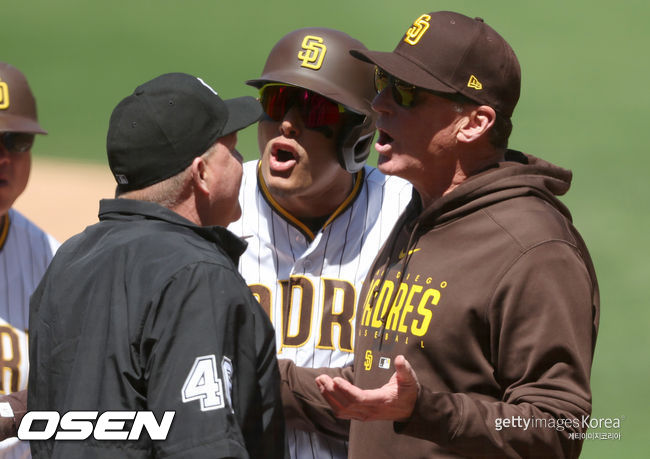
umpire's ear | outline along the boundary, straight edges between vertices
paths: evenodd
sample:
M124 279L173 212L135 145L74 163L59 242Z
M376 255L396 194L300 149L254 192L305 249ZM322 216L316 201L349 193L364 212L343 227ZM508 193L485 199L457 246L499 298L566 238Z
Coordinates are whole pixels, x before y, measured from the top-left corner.
M204 157L205 156L195 157L191 164L192 178L196 192L205 195L209 195L209 189L207 179L208 174L206 161Z

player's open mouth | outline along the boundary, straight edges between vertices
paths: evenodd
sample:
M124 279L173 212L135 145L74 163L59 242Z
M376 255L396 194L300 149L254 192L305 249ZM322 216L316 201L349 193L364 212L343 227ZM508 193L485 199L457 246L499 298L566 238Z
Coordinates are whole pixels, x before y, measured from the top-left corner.
M376 150L381 154L389 153L388 152L390 149L390 145L394 139L385 131L379 128L379 135L375 145Z
M293 155L290 151L280 149L279 151L278 149L275 155L277 161L282 162L286 162L295 159Z
M291 170L297 163L297 154L291 146L278 144L272 147L269 164L271 171L276 172L286 172Z

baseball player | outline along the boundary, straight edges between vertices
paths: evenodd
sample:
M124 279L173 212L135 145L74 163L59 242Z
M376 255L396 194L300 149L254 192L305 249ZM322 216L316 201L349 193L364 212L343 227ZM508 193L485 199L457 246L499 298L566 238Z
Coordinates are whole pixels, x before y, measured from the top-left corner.
M31 164L31 148L36 134L47 134L38 124L35 100L25 77L19 70L9 64L0 62L0 393L5 394L26 388L29 365L27 346L27 334L30 296L40 280L59 244L11 206L25 189L29 177ZM12 438L0 442L0 458L21 458L30 457L28 443Z
M411 185L402 179L385 176L375 169L365 165L374 135L374 115L370 107L373 96L373 67L351 57L348 49L364 47L360 42L339 31L321 28L305 28L288 33L271 50L260 78L246 82L259 89L265 115L257 127L261 159L245 163L240 198L242 217L228 228L246 239L249 245L239 264L240 271L274 324L278 357L306 367L338 367L351 364L353 359L355 308L360 290L370 264L411 196ZM322 435L294 429L288 426L287 433L291 458L347 458L347 442Z

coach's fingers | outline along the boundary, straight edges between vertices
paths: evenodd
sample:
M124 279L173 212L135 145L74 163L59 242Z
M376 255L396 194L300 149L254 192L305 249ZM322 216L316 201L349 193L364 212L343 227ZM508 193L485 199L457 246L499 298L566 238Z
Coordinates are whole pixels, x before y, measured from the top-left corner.
M419 383L415 372L411 365L403 355L399 355L395 358L394 365L396 373L396 378L400 388L415 386L413 387L419 388Z
M343 417L347 404L347 399L338 393L333 379L326 375L319 375L315 380L321 394L332 408L336 417Z
M327 375L323 374L316 377L315 381L321 393L324 391L328 391L333 389L333 382L332 378Z
M346 380L342 378L337 377L333 379L325 375L322 375L316 378L319 389L325 400L329 403L337 417L348 419L359 419L364 420L366 417L366 409L361 402L363 399L363 391Z

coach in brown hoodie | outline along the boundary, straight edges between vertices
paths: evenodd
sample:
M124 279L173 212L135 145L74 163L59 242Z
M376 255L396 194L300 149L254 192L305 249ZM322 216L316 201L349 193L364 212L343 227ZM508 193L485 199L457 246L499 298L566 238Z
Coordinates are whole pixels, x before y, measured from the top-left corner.
M511 115L519 98L520 70L516 56L505 40L482 21L447 11L420 15L392 53L355 50L352 55L377 65L375 82L378 94L372 105L378 115L379 170L408 179L415 187L413 200L375 261L361 293L357 311L354 366L337 372L299 369L282 362L285 395L292 420L337 433L332 414L352 420L349 435L351 458L510 457L578 457L591 408L590 374L599 318L598 288L592 261L567 209L556 197L570 189L571 172L529 155L507 149ZM332 406L328 410L321 396Z

